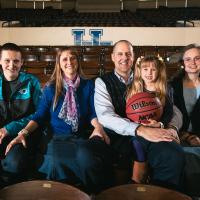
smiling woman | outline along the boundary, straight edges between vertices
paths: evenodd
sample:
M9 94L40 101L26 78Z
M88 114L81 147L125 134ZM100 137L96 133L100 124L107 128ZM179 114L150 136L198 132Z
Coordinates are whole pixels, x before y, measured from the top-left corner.
M186 188L187 192L193 195L198 196L200 195L199 191L199 187L196 186L199 185L200 173L200 125L199 121L200 109L200 46L194 44L190 44L184 48L183 53L183 61L184 67L182 71L172 80L172 84L174 92L173 96L175 105L177 106L182 113L183 117L183 125L180 131L180 136L181 142L184 147L184 150L186 154L185 178Z
M64 182L69 182L73 184L77 183L81 184L86 191L91 192L98 192L102 189L111 185L112 179L111 166L108 145L102 140L102 136L107 141L103 128L96 118L96 113L94 107L94 81L83 79L81 67L79 64L77 52L72 49L73 48L65 47L58 51L56 59L55 69L48 83L44 89L42 98L37 111L26 127L19 132L17 137L11 141L7 148L8 153L16 143L21 143L25 146L26 145L27 135L31 135L31 132L38 127L46 129L41 146L43 147L38 158L38 171L44 174L44 176L48 179L56 180ZM86 130L92 125L94 128L89 140Z
M192 146L200 146L200 143L194 139L194 138L190 140L190 137L186 137L189 131L190 134L195 134L195 137L199 137L200 129L199 123L198 121L198 117L200 113L200 103L199 105L200 92L200 47L194 44L192 44L185 47L183 53L183 59L184 69L172 80L172 84L174 91L174 102L181 111L183 115L183 125L181 129L181 131L188 132L182 135L182 137L184 144L188 144Z

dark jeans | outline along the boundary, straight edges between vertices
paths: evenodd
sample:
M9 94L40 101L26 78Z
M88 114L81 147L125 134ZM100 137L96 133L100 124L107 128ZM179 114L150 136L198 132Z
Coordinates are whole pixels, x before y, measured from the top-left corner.
M50 139L48 136L44 137L43 144L43 150L39 158L39 172L46 174L46 179L55 180L72 183L80 182L84 185L86 192L98 192L110 186L111 186L113 178L112 177L112 167L110 159L109 147L98 137L92 139L86 140L75 135L73 136L54 136Z
M27 148L24 148L22 144L17 144L12 147L6 156L3 154L5 154L5 150L10 141L16 137L12 137L8 136L4 138L2 143L0 146L1 169L1 175L5 181L5 185L11 184L25 180L29 175L30 171L32 171L34 167L35 163L37 149L38 145L37 146L40 137L41 137L39 130L38 132L35 132L26 138L27 146Z
M152 178L151 176L152 184L158 185L174 189L181 190L183 178L183 172L185 161L184 153L181 146L174 142L160 142L156 143L154 142L150 142L141 137L137 137L137 139L141 144L145 153L146 158L151 170ZM105 129L110 137L111 141L111 146L117 154L121 154L120 159L124 154L124 158L129 156L129 159L133 161L136 154L133 147L132 140L133 138L129 136L122 136L110 130Z
M186 159L185 172L185 176L184 183L186 193L192 196L196 196L200 197L200 147L183 147L185 154Z

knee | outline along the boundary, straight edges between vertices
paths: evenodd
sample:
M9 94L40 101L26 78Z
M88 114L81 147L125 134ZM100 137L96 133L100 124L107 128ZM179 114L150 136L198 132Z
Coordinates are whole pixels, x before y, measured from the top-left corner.
M161 142L159 143L155 143L154 146L154 150L150 152L152 152L152 154L150 160L153 157L160 162L166 163L169 166L175 167L175 165L177 169L181 169L184 165L185 160L184 153L184 152L181 146L178 144L174 142Z
M27 165L27 157L25 151L22 146L17 145L15 146L14 146L2 161L2 169L7 172L15 173L19 173L23 172Z
M86 147L83 147L83 146L79 148L76 154L76 159L78 164L80 165L81 169L85 169L84 170L91 168L95 165L97 158L95 158L91 151Z

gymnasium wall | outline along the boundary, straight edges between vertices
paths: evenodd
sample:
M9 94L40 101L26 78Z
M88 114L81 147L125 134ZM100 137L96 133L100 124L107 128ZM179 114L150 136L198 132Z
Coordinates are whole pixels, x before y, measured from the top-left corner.
M24 27L18 28L0 28L0 45L6 42L14 42L20 45L49 45L53 46L60 45L73 45L80 46L84 45L99 46L111 45L117 41L122 39L126 39L130 41L135 45L140 46L183 46L192 43L200 43L200 27L163 28L137 27L85 27L38 27L34 28Z

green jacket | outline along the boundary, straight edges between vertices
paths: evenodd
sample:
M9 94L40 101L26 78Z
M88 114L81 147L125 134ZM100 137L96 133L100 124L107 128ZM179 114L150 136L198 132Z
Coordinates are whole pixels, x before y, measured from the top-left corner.
M22 72L20 72L19 77L19 82L15 90L11 95L11 98L9 102L5 102L3 95L2 87L3 79L3 75L0 75L0 128L5 127L8 132L9 135L11 135L15 136L20 130L24 128L31 119L34 112L35 112L41 96L41 89L39 80L34 76L33 75Z

